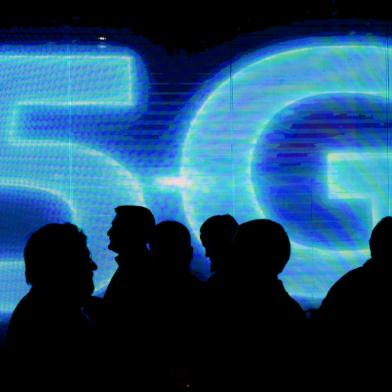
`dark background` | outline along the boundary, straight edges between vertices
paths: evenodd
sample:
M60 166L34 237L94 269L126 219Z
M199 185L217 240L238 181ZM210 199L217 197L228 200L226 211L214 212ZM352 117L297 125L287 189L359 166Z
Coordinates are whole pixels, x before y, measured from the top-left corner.
M80 1L46 2L42 5L38 2L4 2L5 6L0 10L0 28L4 29L22 27L82 27L123 28L148 39L158 45L162 45L170 52L185 51L189 53L199 52L231 40L240 35L254 32L273 27L286 26L292 23L318 20L322 21L334 19L336 23L343 23L348 19L355 19L360 22L368 23L372 20L387 21L392 20L392 12L388 11L388 2L377 0L363 2L352 0L320 0L260 1L249 2L245 1L233 2L163 2L119 0L87 2Z

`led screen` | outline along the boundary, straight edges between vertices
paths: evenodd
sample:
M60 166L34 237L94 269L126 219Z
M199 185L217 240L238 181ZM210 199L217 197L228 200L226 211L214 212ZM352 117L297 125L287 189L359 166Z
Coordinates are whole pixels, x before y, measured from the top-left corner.
M282 39L275 43L256 42L254 35L249 45L224 45L201 54L170 54L146 41L131 38L112 40L97 36L95 42L13 43L0 48L0 173L0 198L2 205L0 256L0 312L10 312L28 288L24 281L23 248L30 233L45 223L71 221L80 226L87 235L93 257L99 267L95 277L97 293L102 293L116 268L112 253L107 248L107 233L117 204L140 204L149 206L158 220L173 219L184 222L192 231L195 250L194 272L207 278L209 267L198 237L200 225L212 214L230 213L240 222L262 217L276 220L284 225L292 242L292 256L282 277L289 292L303 303L308 299L321 299L332 284L346 271L363 263L369 255L368 240L372 227L382 216L390 214L391 172L389 146L390 50L386 40L375 35L337 36L296 39Z

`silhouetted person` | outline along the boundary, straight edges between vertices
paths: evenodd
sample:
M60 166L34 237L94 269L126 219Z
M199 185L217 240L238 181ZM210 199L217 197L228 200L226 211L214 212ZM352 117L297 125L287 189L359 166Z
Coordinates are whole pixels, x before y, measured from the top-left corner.
M340 278L331 288L322 302L318 314L325 322L357 329L370 331L375 328L380 332L387 326L392 324L387 310L390 305L392 294L391 282L392 274L392 217L384 217L373 229L369 241L371 256L363 265L350 271Z
M139 383L148 367L149 353L147 346L149 344L151 327L150 322L151 293L152 277L151 255L148 247L155 224L154 216L150 210L142 206L126 205L115 208L116 214L108 231L109 243L108 248L119 255L115 259L118 267L107 288L103 298L103 314L100 326L105 340L107 353L109 357L106 362L112 369L117 367L117 374L129 375L132 368L132 377L139 377L138 381L130 379L121 381L128 383ZM128 357L127 362L123 361L124 356Z
M290 242L286 232L279 223L265 219L258 219L241 224L236 233L231 247L232 257L228 266L228 282L230 293L238 300L243 301L241 307L246 313L246 317L265 318L263 325L279 326L283 324L301 322L304 317L301 307L285 290L282 282L278 279L278 275L282 272L290 257Z
M189 231L184 225L179 222L173 221L163 221L156 225L153 231L151 243L151 251L153 258L154 268L162 278L169 279L178 282L199 282L191 273L191 263L193 256L193 248L191 244L191 237Z
M205 256L210 259L210 267L211 275L207 282L207 287L209 291L213 291L221 289L224 282L224 271L225 265L230 255L230 245L238 226L238 224L234 217L228 214L223 215L216 215L209 218L203 223L200 229L200 237L202 244L205 249Z
M215 372L222 378L216 382L218 388L221 383L242 388L262 388L279 379L282 384L286 378L293 382L298 376L295 362L301 354L300 347L303 343L301 332L305 322L304 314L300 306L286 291L278 275L282 272L290 257L290 242L286 232L280 224L266 219L258 219L241 224L234 237L231 248L231 257L227 267L225 288L226 294L219 315L211 329L221 333L216 332L217 363L221 363L221 368L216 367Z
M97 267L90 257L90 252L86 244L86 237L74 224L67 223L63 224L48 224L32 234L27 243L24 250L25 271L26 281L31 287L30 291L18 304L11 317L7 337L7 346L14 362L14 370L18 368L22 374L25 370L35 371L37 377L45 377L40 381L45 382L56 371L63 372L62 376L73 377L78 371L82 375L96 358L95 345L95 327L83 311L83 305L94 290L93 272ZM22 378L28 375L19 374Z
M135 295L135 288L139 286L141 282L151 270L151 256L148 247L155 224L154 216L150 210L141 206L126 205L115 208L116 215L108 232L109 242L108 248L119 255L115 259L118 265L118 268L112 278L106 290L104 297L104 301L107 307L115 309L122 313L125 309L121 306L128 306L130 301L134 301L129 295Z
M153 309L156 318L154 324L157 355L161 360L159 372L166 371L162 378L168 377L166 386L172 388L169 390L186 390L186 384L192 384L191 375L196 354L198 327L200 323L202 301L201 296L202 283L191 273L191 264L193 252L189 230L181 223L174 221L163 221L156 226L153 233L151 244L151 250L153 258L156 281L153 290L155 301Z
M342 373L347 373L350 366L354 366L357 374L360 368L366 366L365 372L369 373L370 369L378 366L384 361L379 361L392 348L391 339L392 322L390 312L392 300L392 217L386 216L377 224L372 231L369 242L371 257L363 265L348 272L339 279L330 289L316 314L316 322L319 328L320 345L323 350L323 354L328 360L330 364L341 365Z

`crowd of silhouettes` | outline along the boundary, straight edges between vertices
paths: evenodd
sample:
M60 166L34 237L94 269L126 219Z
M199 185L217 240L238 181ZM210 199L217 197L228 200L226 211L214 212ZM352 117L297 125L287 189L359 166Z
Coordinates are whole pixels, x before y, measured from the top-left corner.
M118 266L102 298L94 295L93 271L98 267L91 258L85 234L72 223L48 224L32 234L24 248L25 274L30 290L15 308L9 324L5 347L2 351L1 358L9 367L37 380L54 377L60 382L78 377L101 386L108 381L115 391L126 385L128 390L143 391L197 391L260 390L272 384L278 390L296 386L306 389L305 374L312 374L326 385L361 369L382 371L381 355L388 354L391 322L389 317L390 293L389 282L392 270L392 217L385 217L374 227L369 240L371 258L360 267L348 272L333 285L320 306L306 317L302 308L288 293L279 277L290 259L290 239L281 224L267 219L257 219L240 224L230 214L209 217L200 228L200 240L210 261L211 277L204 283L192 274L193 250L190 231L181 223L174 221L155 222L154 214L145 206L118 206L108 234L108 248L115 253Z

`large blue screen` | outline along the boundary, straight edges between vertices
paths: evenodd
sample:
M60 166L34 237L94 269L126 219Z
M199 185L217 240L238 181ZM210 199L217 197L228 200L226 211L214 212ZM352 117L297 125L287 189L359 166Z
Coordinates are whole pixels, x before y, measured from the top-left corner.
M99 267L95 279L98 294L104 290L116 267L112 253L107 250L107 233L117 204L141 204L150 207L158 220L175 219L184 222L192 231L195 250L194 271L204 277L208 275L208 266L198 237L199 229L204 220L214 214L230 213L240 222L261 217L277 220L285 226L292 242L292 257L282 277L289 292L304 302L308 299L320 300L332 284L346 271L363 263L369 255L368 240L372 227L381 217L390 213L391 174L389 124L390 102L390 49L385 38L369 35L346 36L340 35L255 44L222 46L198 55L178 54L170 55L161 48L140 40L117 42L99 36L96 43L13 43L0 48L0 197L2 212L0 224L0 312L10 312L28 288L24 280L23 247L30 233L45 223L71 221L80 226L87 235L92 254Z

